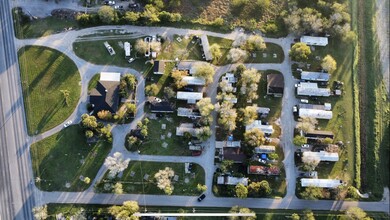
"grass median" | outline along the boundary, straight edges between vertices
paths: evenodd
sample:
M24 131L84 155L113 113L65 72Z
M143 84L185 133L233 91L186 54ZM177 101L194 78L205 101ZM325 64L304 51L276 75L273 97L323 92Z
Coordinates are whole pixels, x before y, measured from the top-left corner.
M69 117L76 107L78 102L81 90L80 82L81 78L76 65L71 59L59 51L45 47L37 46L27 46L22 48L18 52L23 92L24 102L26 113L28 131L29 135L33 135L44 132L62 123ZM66 103L63 91L68 91L68 103Z
M111 144L103 141L98 141L97 143L87 144L83 130L79 125L74 125L62 130L58 133L34 144L31 147L31 153L34 176L35 178L37 187L44 191L81 191L87 189L89 185L82 181L79 177L89 177L92 181L96 175L99 169L102 165L111 148Z

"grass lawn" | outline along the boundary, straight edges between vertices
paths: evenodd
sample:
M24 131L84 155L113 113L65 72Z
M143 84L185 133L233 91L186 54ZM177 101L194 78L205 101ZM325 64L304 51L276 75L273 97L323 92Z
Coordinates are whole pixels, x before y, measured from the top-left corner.
M169 155L186 156L190 156L191 152L188 147L188 141L183 137L176 136L176 127L179 126L180 122L185 122L181 119L187 119L176 116L174 112L173 114L166 115L166 116L162 118L152 119L149 118L150 121L148 125L148 137L142 144L140 148L141 154L152 155ZM161 130L162 124L166 124L166 130ZM168 145L165 149L162 145L165 141ZM161 135L166 135L164 140L161 139ZM170 132L172 136L169 139L167 135Z
M194 35L184 36L178 35L174 35L173 37L173 41L165 41L162 45L162 51L157 57L158 59L163 60L175 60L175 58L179 58L181 60L203 60L202 57L201 47L198 42L197 40L193 40Z
M40 190L49 191L81 191L86 189L90 186L79 180L80 176L89 177L92 181L103 163L111 148L111 144L109 143L100 141L94 144L88 145L86 141L83 130L80 126L74 125L62 130L58 133L34 144L31 147L31 154L34 174L35 178L39 177L42 181L36 184ZM68 189L65 185L66 183L70 183L70 187Z
M64 31L64 28L68 28L70 27L74 28L78 28L78 23L74 20L70 20L61 19L49 16L45 18L41 18L23 23L17 14L18 13L17 9L13 9L13 17L15 21L14 23L15 31L15 36L20 39L31 38L35 38L42 37L57 33Z
M100 73L96 74L91 78L91 79L88 84L88 92L95 88L96 88L97 85L100 78Z
M123 172L123 176L114 181L114 183L121 182L123 186L124 193L149 194L164 194L164 191L158 188L157 187L154 176L158 171L163 169L168 166L174 170L175 174L179 176L179 180L176 182L172 181L174 188L172 195L190 195L192 196L201 194L196 190L197 184L205 184L205 174L203 168L197 164L193 164L192 173L195 173L195 175L189 174L185 174L185 167L184 163L151 162L139 161L131 161L127 169ZM104 180L97 185L97 191L104 191L103 187L105 182L110 180ZM149 176L148 180L145 180L144 177L147 173ZM185 183L185 178L189 179L189 183ZM130 175L134 173L133 177Z
M89 62L100 65L113 65L123 67L128 67L136 69L136 70L146 72L151 69L151 66L144 57L136 54L135 50L132 49L131 53L131 57L136 58L132 63L128 63L128 62L125 58L125 52L123 48L119 44L119 42L129 42L134 48L134 44L137 39L122 38L124 39L110 40L90 41L77 41L73 43L73 49L76 55L81 58ZM112 47L117 54L110 56L103 43L103 42L107 41Z
M80 82L80 76L77 67L72 60L60 52L56 50L45 47L35 46L27 46L22 48L18 51L25 109L26 109L27 126L29 135L37 134L49 130L65 121L74 110L77 105L79 98L81 89ZM68 90L70 93L69 97L70 99L68 107L65 103L64 96L60 90Z
M244 63L282 63L284 59L284 54L283 50L279 45L271 43L266 43L267 48L263 51L258 51L251 53L245 61ZM229 51L232 47L233 40L222 38L210 36L208 36L208 38L210 46L214 44L218 44L221 48L222 56L220 59L213 61L213 64L218 65L224 65L232 63L226 58L229 52ZM263 54L267 54L264 57ZM276 57L274 57L274 54L276 54Z
M169 87L172 82L173 84L173 80L170 76L171 72L173 69L175 65L175 63L173 62L167 62L165 63L164 74L162 75L158 75L154 74L152 70L148 71L146 77L147 78L145 86L155 83L158 87L158 92L157 97L163 98L164 94L163 90L164 90L165 87Z

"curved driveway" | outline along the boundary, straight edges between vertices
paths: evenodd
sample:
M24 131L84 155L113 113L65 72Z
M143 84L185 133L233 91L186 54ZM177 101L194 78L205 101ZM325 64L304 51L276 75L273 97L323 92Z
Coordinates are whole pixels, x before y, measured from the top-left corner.
M175 196L131 194L119 195L93 193L93 184L104 175L106 168L102 166L93 182L92 186L84 192L40 192L35 194L39 196L38 203L83 203L106 204L120 204L126 200L138 200L141 205L178 206L205 206L228 207L239 205L251 208L288 209L339 210L343 210L351 206L359 206L365 210L389 212L389 201L368 203L369 202L321 201L312 201L300 200L295 197L296 178L294 161L293 130L295 126L291 109L297 101L294 95L294 85L295 81L291 73L291 64L289 59L288 52L293 39L291 37L275 39L269 38L263 38L267 42L271 42L279 45L284 49L285 59L281 64L244 64L248 67L260 70L274 69L283 73L285 80L285 90L283 98L283 106L281 116L281 122L282 130L280 143L283 148L285 156L284 164L286 172L287 194L283 199L259 199L217 198L211 193L214 168L215 134L208 140L209 146L206 153L198 157L143 155L127 152L124 147L125 136L128 131L136 126L136 122L144 116L143 107L145 102L144 87L144 77L133 69L111 66L104 66L91 64L81 59L74 54L72 47L73 42L80 36L103 30L124 30L151 35L158 34L170 38L175 34L183 35L190 34L206 34L212 36L227 38L233 40L243 33L236 31L226 34L215 33L207 31L183 29L164 27L112 26L102 26L75 31L70 31L37 39L17 40L15 45L19 48L25 45L40 45L54 48L64 53L72 59L78 67L81 75L82 85L82 91L78 107L68 119L78 122L82 113L86 113L87 93L87 86L90 79L98 72L105 71L127 72L135 75L138 79L137 96L139 105L136 117L131 124L114 126L112 131L114 137L113 148L110 154L119 151L123 153L125 157L134 160L180 162L192 162L200 164L206 171L207 199L200 203L196 202L196 197L184 196ZM235 68L234 64L217 67L213 85L206 91L215 104L217 83L221 75ZM62 129L62 124L51 130L32 138L31 143L52 135ZM215 131L215 121L211 127ZM216 117L215 111L212 116Z

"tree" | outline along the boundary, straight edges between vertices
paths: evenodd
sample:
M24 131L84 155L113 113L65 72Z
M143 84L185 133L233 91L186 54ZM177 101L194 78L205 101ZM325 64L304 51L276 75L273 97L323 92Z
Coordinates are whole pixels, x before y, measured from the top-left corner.
M305 210L304 213L303 218L301 219L306 220L315 220L314 213L310 210Z
M143 13L142 12L141 16L146 22L150 24L152 23L156 23L160 22L160 20L158 16L159 15L158 11L160 11L155 6L151 4L146 4Z
M270 2L271 4L270 0L257 0L256 2L256 6L261 10L263 11L269 8L270 6Z
M35 220L43 220L48 218L47 207L47 205L43 205L43 206L34 207L32 210L33 215Z
M245 186L241 183L240 183L236 185L235 189L236 195L237 197L242 199L246 198L248 194L248 190L246 186Z
M96 117L88 115L89 114L83 114L81 117L81 123L84 128L88 128L92 130L96 129L98 125L96 118Z
M260 182L251 182L248 187L248 189L249 195L254 196L258 196L263 197L268 196L271 194L272 190L269 185L269 183L265 180L264 180Z
M109 124L107 124L107 125L100 129L99 134L100 132L100 137L104 138L106 140L111 143L112 141L111 125Z
M226 95L228 93L232 93L234 89L231 83L230 83L226 80L222 80L218 85L221 90L221 92L224 94L222 95Z
M205 79L207 85L208 84L213 82L213 77L215 73L215 71L212 65L208 63L204 63L200 64L196 64L194 67L195 71L194 76L196 76Z
M232 220L255 220L256 218L255 212L254 212L248 208L236 206L235 206L230 209L229 213L253 213L253 216L229 216L229 219Z
M243 62L247 59L248 55L248 52L239 48L234 48L230 49L228 54L227 57L232 63Z
M227 101L223 101L221 105L219 107L219 116L218 123L222 125L225 130L231 131L235 130L236 126L236 122L237 114L236 109L232 109L233 105L232 103Z
M156 85L158 84L152 83L154 84L147 85L145 88L145 93L149 96L154 96L158 94L159 90L158 86Z
M143 54L145 54L149 49L149 44L142 39L138 39L135 44L135 49L138 53Z
M253 123L257 118L257 106L247 106L247 107L239 109L239 113L240 117L239 116L240 121L242 121L244 125L247 125Z
M123 194L123 187L122 183L117 182L114 186L113 191L113 193L118 194Z
M138 21L140 17L140 13L138 12L129 11L125 13L124 20L127 22L136 22Z
M302 167L306 170L314 170L316 168L320 161L320 158L318 156L314 155L303 154L302 159L303 164L304 162L304 167Z
M161 42L155 41L151 42L150 43L150 47L152 51L159 53L161 50Z
M174 80L175 85L177 89L179 89L187 85L187 82L183 80L183 78L187 73L184 71L174 70L171 72L171 76Z
M123 171L127 168L130 161L130 159L128 159L124 160L122 153L118 152L116 152L112 155L114 156L108 156L105 160L104 165L108 168L109 172L109 177L113 178L119 173Z
M249 130L244 133L244 140L247 145L251 147L256 147L262 145L264 142L265 141L264 134L261 130L257 128L252 128L254 129Z
M166 166L164 170L159 170L154 176L157 182L157 187L162 190L168 195L171 195L173 191L173 186L171 183L171 179L175 174L172 168Z
M326 55L323 59L321 65L321 67L329 73L332 74L337 68L337 63L334 58L330 55Z
M332 144L333 141L334 140L328 137L324 138L321 142L323 144L329 144L327 145Z
M126 113L130 114L129 113L136 115L134 114L136 114L136 110L137 110L136 104L132 103L126 103Z
M260 51L265 49L266 47L266 45L263 38L259 35L250 35L245 42L240 48L248 51Z
M349 219L354 220L368 220L372 218L368 217L366 212L365 211L358 207L349 207L346 211L345 213Z
M89 130L86 130L85 133L86 138L92 138L94 135L93 131Z
M83 181L85 184L89 184L91 181L92 180L88 177L85 177Z
M207 191L207 186L206 185L198 184L197 185L197 189L199 192L203 192Z
M307 61L311 53L311 50L309 46L304 43L300 42L295 44L294 44L289 52L289 55L293 61L303 62Z
M311 131L315 129L315 127L318 123L317 119L309 117L303 117L298 119L298 122L296 126L297 129L306 133L307 132Z
M303 136L297 135L296 135L293 140L294 145L298 146L302 146L302 145L307 143L307 138Z
M200 128L195 129L195 131L197 138L201 140L201 141L205 141L209 139L210 138L212 133L210 128L209 126L205 126Z
M234 161L232 160L223 160L220 165L221 172L224 173L228 172L231 168L234 163Z
M108 120L112 119L112 113L110 111L106 110L102 110L97 113L98 118L99 118L103 120Z
M231 3L231 5L232 7L237 9L240 8L244 7L249 1L250 0L232 0Z
M165 87L163 91L164 91L164 93L167 97L169 99L176 97L176 92L170 87Z
M84 209L82 208L78 209L71 217L70 215L70 219L77 220L87 220L86 215L86 213Z
M202 116L206 116L210 115L213 110L214 110L214 106L211 102L211 98L207 97L200 100L196 103L196 105L198 108Z
M291 215L291 219L294 220L300 220L300 216L296 213L294 213Z
M306 187L304 191L300 193L300 194L303 199L312 200L316 200L323 197L322 190L322 189L318 187L308 186L310 187Z
M65 102L66 106L69 106L71 100L70 95L70 91L68 90L61 90L59 91L63 94L64 100L64 104Z
M135 213L138 212L139 209L138 202L134 201L125 201L122 206L113 206L108 209L110 214L115 216L116 219L121 220L134 220L139 219L139 218L135 216L131 216Z
M113 22L114 22L115 18L115 12L113 8L109 6L103 6L99 9L98 13L99 19L104 23L109 24Z
M221 59L222 55L221 49L220 45L219 45L215 43L210 46L210 51L212 55L214 61L215 60L219 60L220 57Z
M253 68L249 69L245 69L240 75L241 77L239 81L240 87L240 93L245 96L246 100L254 100L258 98L257 92L258 88L258 83L260 82L261 74L259 74L257 70Z

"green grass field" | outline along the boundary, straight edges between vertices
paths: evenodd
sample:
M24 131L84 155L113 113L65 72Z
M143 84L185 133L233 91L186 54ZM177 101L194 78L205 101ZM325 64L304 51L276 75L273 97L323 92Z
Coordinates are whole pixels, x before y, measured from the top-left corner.
M173 41L166 41L162 44L162 48L161 52L157 57L158 59L163 60L175 60L175 58L179 58L181 60L202 60L202 56L201 47L197 41L193 39L193 35L187 36L188 37L178 35L174 35L173 37Z
M13 17L15 21L14 23L15 31L15 36L20 39L33 38L43 37L46 36L64 31L64 28L68 28L70 27L74 28L78 28L78 23L74 20L68 20L51 17L41 18L24 23L22 23L21 19L17 15L18 11L15 9L13 9Z
M71 114L77 105L79 98L81 89L80 82L80 76L77 67L72 60L65 55L56 50L44 47L36 46L28 46L21 48L18 52L24 100L27 121L28 133L32 135L44 132L64 122ZM68 90L70 93L69 97L70 99L68 107L65 103L64 96L60 90Z
M151 162L139 161L131 161L127 169L123 173L122 177L113 182L122 182L124 193L147 194L164 194L164 191L158 188L157 187L154 176L158 171L163 169L168 166L174 170L175 174L179 176L179 180L176 182L172 181L174 188L172 195L189 195L193 196L201 194L196 189L197 184L205 184L205 173L202 167L196 164L193 164L192 173L195 173L195 175L189 174L185 174L185 167L184 163ZM104 180L97 185L97 190L100 191L104 190L103 186L105 182ZM145 180L144 177L147 173L149 176L148 180ZM185 183L185 178L189 179L189 183ZM135 172L133 176L131 176L131 172Z
M80 176L89 177L92 181L96 175L99 169L102 165L111 148L111 144L100 141L94 144L87 145L83 130L79 125L74 125L60 131L60 132L34 144L31 147L31 153L33 169L35 178L39 177L41 181L35 183L40 190L47 191L81 191L87 189L89 185L80 180ZM70 183L70 187L68 189L65 185L66 183Z
M112 47L117 54L110 56L104 45L105 40L95 41L77 41L73 43L73 49L76 55L81 58L89 62L100 65L111 65L123 67L128 67L133 68L139 71L147 72L151 67L151 66L144 57L136 54L135 50L132 49L131 53L131 57L136 59L132 63L128 63L128 62L125 58L125 52L123 48L119 46L118 42L129 42L134 49L134 44L137 39L122 38L124 39L112 40L106 40Z
M100 74L99 73L95 75L91 78L91 79L88 84L88 92L95 88L96 88L97 85L100 78Z

